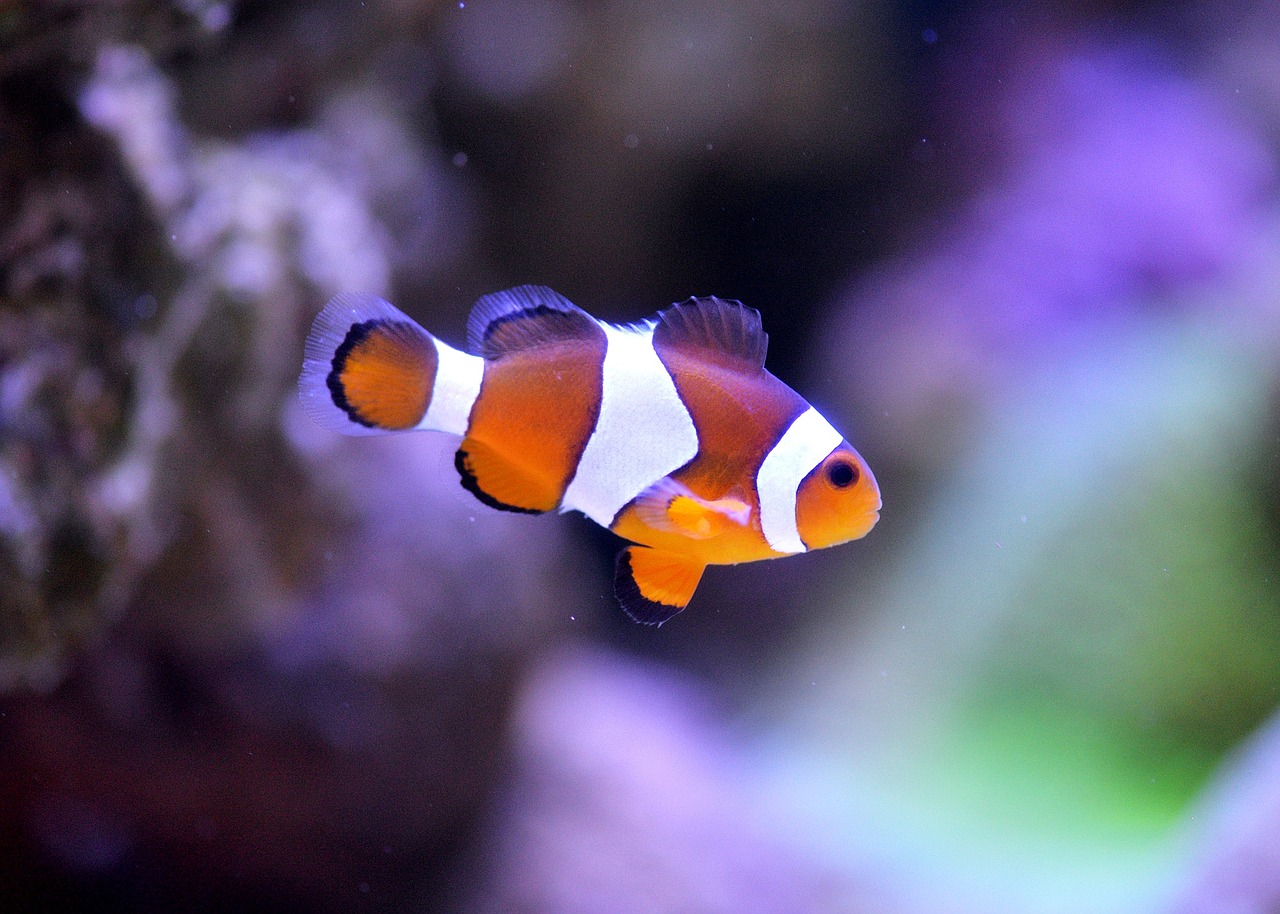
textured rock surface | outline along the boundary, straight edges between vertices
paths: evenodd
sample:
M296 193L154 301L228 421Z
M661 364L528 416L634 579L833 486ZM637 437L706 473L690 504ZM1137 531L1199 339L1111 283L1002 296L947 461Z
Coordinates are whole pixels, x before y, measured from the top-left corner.
M180 118L178 89L158 58L188 39L168 31L140 44L115 44L152 21L143 11L103 5L101 32L90 12L59 20L66 52L35 21L53 5L20 5L19 30L0 85L0 184L7 207L0 215L0 666L1 833L12 854L2 866L20 901L75 905L85 892L98 904L164 910L197 892L219 903L346 910L353 899L374 893L386 903L432 877L470 829L504 758L506 719L524 659L552 630L575 584L553 575L562 527L485 511L458 486L448 442L422 437L352 444L310 426L293 393L303 334L324 299L343 288L384 291L402 249L374 214L374 200L400 196L390 216L420 226L408 244L439 237L440 212L420 207L444 195L426 148L375 88L335 90L310 127L226 140L195 133ZM421 276L466 246L457 232L416 266ZM214 5L184 4L213 16L200 30L225 27ZM347 137L377 130L378 155Z

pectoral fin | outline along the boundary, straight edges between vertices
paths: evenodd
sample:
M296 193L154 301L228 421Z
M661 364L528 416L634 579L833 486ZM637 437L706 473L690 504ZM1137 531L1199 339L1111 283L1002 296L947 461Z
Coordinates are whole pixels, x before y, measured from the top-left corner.
M665 477L638 495L634 502L637 518L655 530L678 533L693 539L707 539L721 533L730 525L746 526L750 519L750 506L742 500L730 497L712 500L701 498L681 483L669 477Z
M620 552L617 559L615 578L615 594L624 611L635 621L647 625L660 625L684 609L692 597L705 568L703 563L674 552L631 545Z

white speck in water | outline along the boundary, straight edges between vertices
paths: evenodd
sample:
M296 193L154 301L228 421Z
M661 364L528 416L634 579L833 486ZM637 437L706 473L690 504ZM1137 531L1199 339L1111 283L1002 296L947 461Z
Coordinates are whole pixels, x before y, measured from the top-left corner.
M467 154L464 152L459 151L453 155L452 160L453 165L460 168L466 166L469 160Z
M576 621L576 616L572 615L568 618L570 618L570 621Z
M458 8L461 9L465 9L466 5L467 4L463 1L465 0L461 0L458 4Z
M636 149L640 143L638 135L629 132L624 139L624 145L629 149Z
M997 541L995 541L995 545L997 549L1002 549L1003 547L1001 542Z

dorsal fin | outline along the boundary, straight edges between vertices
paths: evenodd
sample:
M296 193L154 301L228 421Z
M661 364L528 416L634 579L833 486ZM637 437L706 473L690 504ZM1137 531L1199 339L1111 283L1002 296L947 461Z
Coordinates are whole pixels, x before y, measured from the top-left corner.
M550 288L533 285L523 285L499 292L488 294L478 299L468 319L467 336L469 351L490 360L499 358L506 353L579 338L592 338L600 332L596 320Z
M681 350L693 357L714 362L748 373L755 373L763 369L767 348L768 335L763 331L759 312L735 300L707 297L688 299L659 313L654 332L654 344Z

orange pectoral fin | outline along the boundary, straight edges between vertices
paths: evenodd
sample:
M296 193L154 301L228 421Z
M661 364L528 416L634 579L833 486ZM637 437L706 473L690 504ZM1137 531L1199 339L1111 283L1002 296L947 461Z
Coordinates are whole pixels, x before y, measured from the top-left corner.
M541 479L499 454L491 447L470 437L465 439L455 456L455 465L461 477L461 484L482 502L500 510L528 513L542 513L554 509L560 501L561 493L555 483Z
M666 518L675 529L694 539L703 539L713 537L720 527L718 520L705 504L694 498L686 496L677 496L667 505Z
M733 525L745 526L750 520L750 506L738 499L728 497L715 500L702 499L681 483L667 476L637 496L635 503L638 518L653 529L681 534L692 539L710 539Z
M674 552L631 545L618 554L615 576L615 594L624 611L635 621L647 625L660 625L681 611L688 605L705 569L705 564Z

